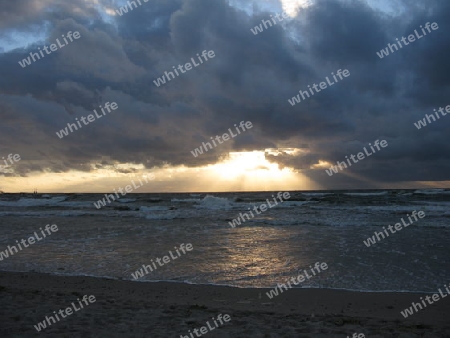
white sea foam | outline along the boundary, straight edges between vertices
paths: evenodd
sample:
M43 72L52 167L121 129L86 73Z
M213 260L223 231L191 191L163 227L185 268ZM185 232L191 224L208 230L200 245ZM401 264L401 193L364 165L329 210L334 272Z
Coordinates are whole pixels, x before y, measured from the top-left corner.
M226 198L216 197L211 195L207 195L200 201L199 205L195 205L196 208L213 209L211 210L220 209L228 209L232 207L232 204L230 200Z
M54 216L61 217L72 217L79 216L77 217L86 216L94 216L98 215L98 211L97 213L86 211L75 210L71 211L65 210L42 210L40 211L12 211L0 212L0 217L10 216L25 217L50 217Z
M93 201L64 201L60 203L59 202L58 206L72 208L87 208L92 209L93 207Z
M318 201L292 201L286 200L288 201L283 201L283 203L280 203L278 200L278 204L276 207L286 208L302 206L306 204L318 203ZM274 204L273 202L272 200L272 204ZM269 201L271 201L270 198Z
M138 209L141 211L147 213L151 213L157 211L167 211L171 209L167 206L153 206L149 207L145 206L142 206Z
M47 206L54 205L55 205L66 200L68 198L65 196L61 196L57 197L53 197L49 199L45 198L46 199L30 198L22 198L17 201L0 201L0 206L19 207Z
M450 194L450 191L448 191L444 189L420 189L415 191L414 190L414 194L431 195L449 194Z
M197 198L192 198L180 199L174 198L170 200L172 201L170 202L187 203L192 203L199 202L202 200Z
M344 193L344 195L351 196L380 196L387 195L388 193L388 191L383 191L381 192L362 193Z
M129 203L134 202L137 200L134 198L120 198L122 199L118 199L117 202L124 203Z

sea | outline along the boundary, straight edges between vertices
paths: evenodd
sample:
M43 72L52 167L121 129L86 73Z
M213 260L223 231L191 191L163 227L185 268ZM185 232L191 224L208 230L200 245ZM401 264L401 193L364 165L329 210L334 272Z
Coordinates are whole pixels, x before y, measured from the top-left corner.
M296 287L338 289L366 292L421 292L432 293L450 281L450 189L424 189L416 190L291 191L289 199L274 206L273 198L278 192L267 192L130 194L99 209L94 204L105 194L0 194L0 252L8 252L8 246L17 245L16 240L27 239L47 224L57 224L58 231L8 257L3 256L0 265L2 271L38 272L58 275L89 276L145 282L166 281L182 283L222 285L245 288L273 287L299 275L303 271L318 262L327 264L328 269L301 283ZM363 242L382 229L406 219L413 211L426 213L424 218L368 247ZM131 275L144 266L175 251L183 243L192 245L194 249L135 280ZM234 227L229 224L241 214L267 202L268 198L273 207Z

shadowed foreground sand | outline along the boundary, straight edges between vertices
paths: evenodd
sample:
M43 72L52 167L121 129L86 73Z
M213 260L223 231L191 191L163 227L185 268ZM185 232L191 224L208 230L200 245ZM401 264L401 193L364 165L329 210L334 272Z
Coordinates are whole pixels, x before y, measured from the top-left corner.
M81 277L66 277L32 273L12 273L0 272L0 337L33 337L37 336L62 337L175 337L188 334L188 330L199 329L219 313L231 315L231 321L201 337L346 337L356 333L364 333L366 337L450 337L450 322L448 318L450 307L450 297L443 299L406 319L399 313L422 295L406 293L364 293L330 290L291 289L270 300L265 294L266 289L242 289L226 287L190 285L175 283L145 283ZM33 326L55 311L66 308L85 294L95 296L97 301L38 333Z

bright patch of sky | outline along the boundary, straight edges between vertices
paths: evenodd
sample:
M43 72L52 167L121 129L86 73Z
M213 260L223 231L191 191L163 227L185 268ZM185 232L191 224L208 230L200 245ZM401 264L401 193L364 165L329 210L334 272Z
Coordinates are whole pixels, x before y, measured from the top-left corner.
M47 22L42 23L44 24L37 25L31 29L26 31L10 30L0 33L0 52L4 53L19 48L25 48L32 44L37 44L40 42L44 43L44 42L47 37L49 32L49 28L50 24Z
M294 17L298 10L314 5L317 0L229 0L229 3L234 7L240 8L245 11L250 15L258 11L267 11L275 13L280 13L284 11ZM358 0L366 3L371 7L391 15L400 15L404 10L399 0ZM353 0L339 0L346 2L353 2Z

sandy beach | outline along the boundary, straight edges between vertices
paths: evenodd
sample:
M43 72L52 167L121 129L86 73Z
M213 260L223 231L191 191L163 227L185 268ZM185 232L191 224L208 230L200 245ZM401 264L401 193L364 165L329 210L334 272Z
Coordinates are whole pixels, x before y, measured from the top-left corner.
M178 337L203 326L219 314L230 314L231 321L204 335L210 337L345 337L361 332L367 337L450 337L450 325L447 318L450 308L450 300L444 299L406 319L401 316L400 311L410 306L412 301L418 301L420 294L406 293L367 293L332 290L306 289L291 289L272 299L264 294L269 289L250 289L162 282L145 283L87 277L71 277L32 273L0 272L1 323L0 337L32 337L44 334L50 337ZM96 302L39 332L33 326L60 309L64 309L84 295L95 295Z

